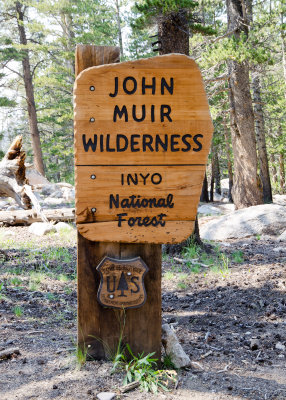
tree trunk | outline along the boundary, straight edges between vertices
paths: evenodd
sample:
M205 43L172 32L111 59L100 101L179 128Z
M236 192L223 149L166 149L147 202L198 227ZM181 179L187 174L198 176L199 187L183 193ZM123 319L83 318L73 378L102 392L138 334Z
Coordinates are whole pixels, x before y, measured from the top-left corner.
M284 154L281 152L280 151L279 158L279 166L280 184L280 194L283 194L285 191L285 171L284 158Z
M278 175L276 166L276 162L274 154L271 154L270 156L271 164L272 164L271 166L273 182L276 184L278 184Z
M115 0L116 13L116 17L118 29L118 33L119 43L121 57L125 56L124 55L123 43L122 36L121 24L120 17L120 7L119 0Z
M227 167L228 171L229 185L228 198L231 203L233 202L232 196L233 178L232 162L231 157L231 153L230 142L229 131L225 119L223 119L224 134L225 140L225 144L227 159Z
M260 172L260 178L262 183L263 193L263 197L264 203L268 203L272 202L272 192L270 178L267 152L265 136L265 125L263 112L261 95L259 74L256 71L253 75L252 84L254 105L255 125L257 144L259 162Z
M35 168L43 175L45 174L44 169L43 157L42 152L39 133L37 115L34 97L34 89L32 79L32 75L31 71L29 53L28 49L21 50L25 55L22 60L23 75L25 88L26 97L28 114L29 120L30 131L32 139L32 144L34 156L34 160ZM17 19L18 30L19 34L20 44L25 46L27 45L27 41L24 23L24 15L25 9L21 3L17 1L15 4L16 5Z
M208 189L208 185L207 176L205 173L204 182L203 180L203 185L201 194L200 199L201 202L209 202Z
M219 161L218 156L217 149L215 149L214 158L214 173L215 189L215 193L221 195L221 184L220 179L221 179Z
M179 53L189 55L189 30L187 18L187 13L181 10L177 13L172 13L159 17L158 24L158 39L160 43L160 54Z
M240 63L234 60L228 60L230 97L231 115L231 130L234 159L234 183L232 191L232 195L236 208L241 208L261 204L262 202L262 195L257 174L257 160L253 110L249 81L249 67L247 62ZM244 2L241 0L227 0L228 31L236 31L234 35L238 40L241 33L248 34L246 13L243 6Z

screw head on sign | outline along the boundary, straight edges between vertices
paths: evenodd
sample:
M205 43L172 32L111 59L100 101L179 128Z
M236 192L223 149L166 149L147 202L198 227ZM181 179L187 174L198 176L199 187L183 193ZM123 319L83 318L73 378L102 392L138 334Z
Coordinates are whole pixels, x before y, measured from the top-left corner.
M131 272L127 272L127 275L130 276L131 276Z
M91 210L94 214L96 212L96 208L91 208Z
M91 117L93 118L90 118L90 122L95 122L95 118Z
M94 180L95 178L96 180L96 175L93 174L89 177Z
M94 86L90 86L90 91L95 91L95 87Z
M109 294L109 298L113 299L114 297L115 296L111 294L110 296Z

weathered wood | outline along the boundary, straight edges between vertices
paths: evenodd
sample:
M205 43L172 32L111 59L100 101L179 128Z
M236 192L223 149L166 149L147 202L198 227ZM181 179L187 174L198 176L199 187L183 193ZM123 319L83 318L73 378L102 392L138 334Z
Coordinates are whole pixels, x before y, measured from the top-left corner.
M78 336L79 344L86 347L89 355L95 358L107 358L115 354L119 342L121 326L125 324L123 335L123 345L128 343L135 354L143 351L147 353L155 351L157 356L160 360L161 348L161 246L157 245L107 243L103 242L93 242L86 239L79 234L78 239ZM147 296L145 304L137 309L129 309L125 311L104 308L97 302L97 293L101 278L95 268L106 255L119 259L129 259L139 255L150 269L144 279Z
M176 243L188 238L193 228L191 221L195 221L213 128L201 75L195 61L184 55L173 54L117 64L93 67L81 72L76 80L74 92L75 110L76 207L77 221L81 234L89 239L108 241L156 243ZM180 233L174 232L172 228L180 226Z
M43 221L43 216L40 216L36 211L32 210L16 210L14 211L0 211L0 223L3 223L7 225L29 225L35 222L39 222ZM43 214L47 221L57 221L57 222L61 221L65 222L74 221L75 217L75 209L71 208L63 208L59 209L50 209L42 210L41 213Z
M95 358L106 358L114 353L120 339L120 325L124 322L123 342L128 343L135 354L143 351L147 353L155 351L159 361L161 357L161 246L152 244L145 245L98 242L87 240L79 232L78 237L78 343L83 348L87 348L89 355ZM104 308L97 302L97 294L100 278L95 266L106 256L122 259L126 259L140 256L150 269L145 278L145 285L147 296L147 301L141 308L126 310L125 314L121 311ZM88 67L99 64L119 61L119 49L110 47L100 48L96 46L78 46L76 52L76 69L77 73ZM104 54L104 59L99 60L98 50L100 55ZM93 54L90 58L87 54Z
M4 157L0 163L0 197L10 197L14 199L17 203L17 204L25 209L31 209L31 201L25 190L25 185L27 182L25 172L25 160L26 156L24 151L22 149L22 136L17 136L13 141L10 147Z

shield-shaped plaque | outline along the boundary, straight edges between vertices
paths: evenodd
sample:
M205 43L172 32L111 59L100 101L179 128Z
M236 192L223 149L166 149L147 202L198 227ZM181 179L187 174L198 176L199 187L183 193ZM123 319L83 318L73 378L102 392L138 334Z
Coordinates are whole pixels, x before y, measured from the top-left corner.
M97 297L100 304L105 307L114 308L137 308L142 306L146 300L146 293L144 285L144 276L149 269L142 259L139 257L127 260L121 260L105 257L96 268L100 274L101 279Z

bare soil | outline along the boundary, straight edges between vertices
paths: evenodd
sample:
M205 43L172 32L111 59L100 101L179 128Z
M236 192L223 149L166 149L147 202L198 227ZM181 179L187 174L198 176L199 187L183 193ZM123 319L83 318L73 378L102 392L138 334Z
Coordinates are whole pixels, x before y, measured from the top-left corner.
M122 374L111 375L112 362L102 361L88 361L79 369L75 353L76 341L76 233L62 235L53 234L40 238L30 235L26 227L1 227L0 235L0 352L11 347L18 347L21 353L9 359L0 361L0 400L56 399L75 400L96 399L96 394L103 391L113 391L118 393L118 399L129 398L134 400L153 399L236 400L240 399L263 400L286 400L286 325L286 249L272 237L251 238L238 241L232 240L219 245L215 250L213 265L199 269L176 263L172 256L163 256L163 295L162 299L163 321L173 326L184 349L192 361L191 367L178 371L178 389L154 395L137 390L120 396L118 388L122 385ZM216 267L216 257L223 254L223 263Z

